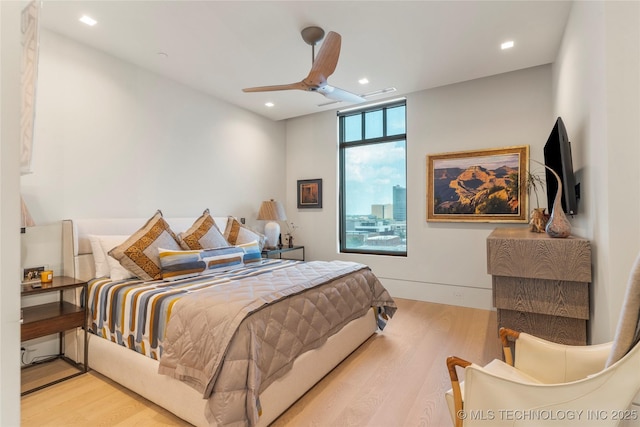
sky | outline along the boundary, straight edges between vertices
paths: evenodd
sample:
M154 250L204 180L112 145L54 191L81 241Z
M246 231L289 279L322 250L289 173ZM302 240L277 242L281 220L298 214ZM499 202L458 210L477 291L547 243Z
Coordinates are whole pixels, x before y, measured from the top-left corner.
M391 204L393 200L393 186L398 185L406 188L406 156L405 141L400 141L389 143L352 147L346 150L345 162L347 197L346 215L352 215L371 214L371 204Z

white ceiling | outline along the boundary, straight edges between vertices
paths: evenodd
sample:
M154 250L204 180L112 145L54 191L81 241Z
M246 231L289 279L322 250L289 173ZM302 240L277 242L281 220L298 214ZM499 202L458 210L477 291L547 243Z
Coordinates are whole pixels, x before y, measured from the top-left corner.
M347 106L343 103L324 106L318 105L331 101L318 94L294 90L262 93L243 93L243 87L291 83L303 80L311 66L311 47L301 39L300 30L313 24L342 35L342 50L336 70L328 79L330 84L355 93L362 94L389 87L398 89L394 94L368 98L369 102L435 87L554 62L571 6L567 1L179 1L64 1L44 0L41 18L42 26L218 98L274 120L279 120ZM96 26L88 27L77 20L86 13L98 21ZM514 39L515 48L505 51L500 50L500 43ZM371 82L364 87L357 82L365 76ZM276 104L271 108L264 107L267 100Z

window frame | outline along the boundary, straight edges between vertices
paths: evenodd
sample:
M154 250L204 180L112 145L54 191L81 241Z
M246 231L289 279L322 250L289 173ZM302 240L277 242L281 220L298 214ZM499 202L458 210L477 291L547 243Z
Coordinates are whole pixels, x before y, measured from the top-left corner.
M344 210L346 205L345 182L345 152L347 148L404 141L405 147L405 192L408 186L407 167L407 152L406 99L402 98L387 102L350 110L338 111L338 139L339 161L339 178L338 201L339 228L338 232L339 248L339 253L394 256L407 257L408 249L405 244L405 251L373 250L366 250L345 247L347 234L346 225L347 216ZM404 133L387 136L387 110L404 105L405 121ZM378 110L383 110L383 123L382 137L366 139L366 114ZM345 118L355 115L361 115L361 132L362 139L354 141L345 142ZM405 200L405 208L406 214L405 225L407 224L409 215Z

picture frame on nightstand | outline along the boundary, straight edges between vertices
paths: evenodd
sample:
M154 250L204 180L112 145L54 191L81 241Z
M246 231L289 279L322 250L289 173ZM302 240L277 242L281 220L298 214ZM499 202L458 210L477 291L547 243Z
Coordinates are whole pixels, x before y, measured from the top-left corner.
M23 277L22 284L36 284L41 282L41 273L47 269L47 265L43 266L26 268L23 271Z
M48 266L44 265L45 266L33 267L29 267L24 269L22 279L22 285L29 285L33 288L38 288L42 286L42 273L45 271L49 271Z

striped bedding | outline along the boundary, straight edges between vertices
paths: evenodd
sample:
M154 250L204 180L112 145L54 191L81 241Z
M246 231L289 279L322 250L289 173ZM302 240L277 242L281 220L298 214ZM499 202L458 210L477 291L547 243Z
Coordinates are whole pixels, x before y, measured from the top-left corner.
M91 322L90 332L159 361L163 351L163 342L168 321L174 306L183 296L196 294L201 291L232 281L288 267L299 262L291 260L269 259L240 269L168 282L159 280L147 282L136 279L130 279L118 281L102 278L91 280L88 285L90 318Z

